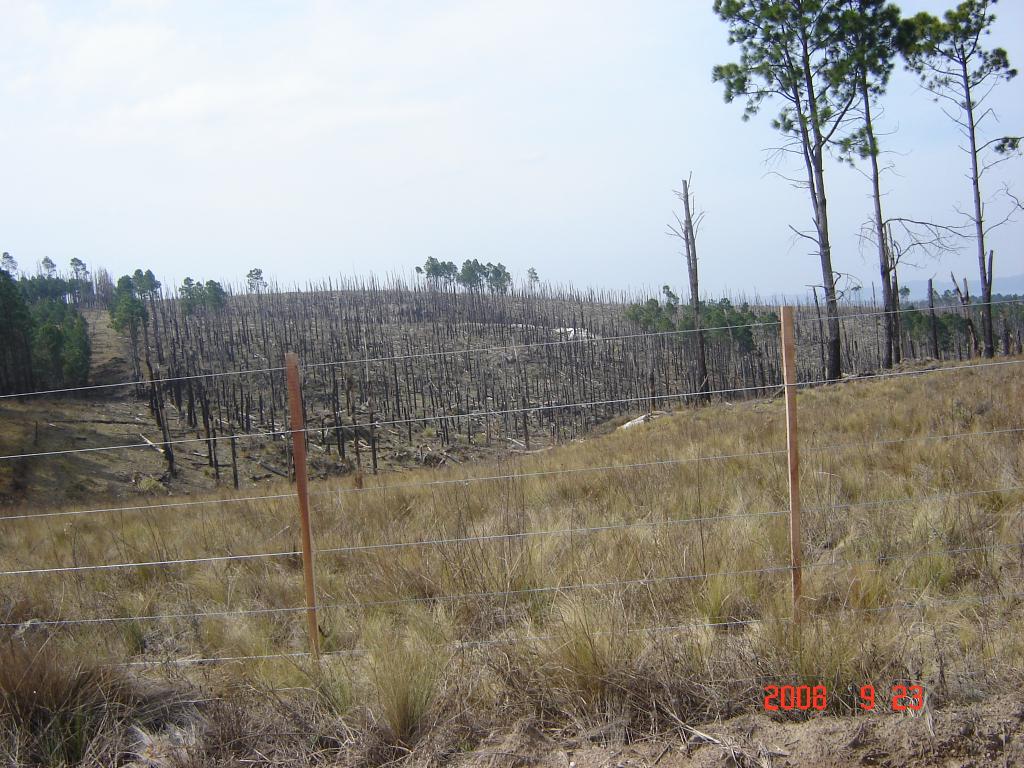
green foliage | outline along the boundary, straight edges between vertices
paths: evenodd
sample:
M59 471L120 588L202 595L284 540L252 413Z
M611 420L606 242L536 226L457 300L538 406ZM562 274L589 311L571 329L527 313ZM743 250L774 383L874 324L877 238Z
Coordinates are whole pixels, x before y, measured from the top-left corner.
M205 284L205 296L206 306L215 310L223 308L227 300L227 293L218 281L208 280Z
M139 331L144 324L148 322L148 315L143 298L143 291L147 289L151 290L155 289L140 270L136 270L135 276L124 275L118 279L110 308L110 312L113 328L119 332L128 334L134 345L137 340ZM151 277L153 272L147 272Z
M20 290L29 303L48 300L65 303L69 302L76 303L93 294L93 286L84 263L79 261L80 268L76 269L72 259L72 267L75 271L74 276L68 277L60 276L55 273L49 274L39 274L29 277L23 275L19 281Z
M968 337L968 320L960 311L952 312L947 310L936 313L936 328L940 352L950 354L955 352L957 338L964 342ZM901 313L901 324L915 342L923 345L926 350L931 349L931 318L927 307L916 307ZM998 303L1002 302L1019 302L1024 296L993 294L993 314L994 324L998 329L1003 323L1011 327L1024 323L1024 305L1017 303ZM934 303L937 308L962 307L953 291L945 290L941 295L935 290ZM972 299L968 312L975 312L980 310L978 303Z
M757 113L766 99L774 98L782 105L772 124L787 140L781 151L801 157L806 175L801 184L808 191L828 315L827 378L838 379L842 368L841 337L835 291L837 273L833 270L825 187L824 156L828 150L840 147L841 132L848 123L857 92L848 86L849 73L857 69L856 62L867 57L856 55L842 22L851 0L801 0L797 2L769 2L765 0L714 0L714 10L728 26L730 44L739 45L740 61L714 67L712 79L724 85L726 101L745 98L744 120Z
M724 298L717 301L701 301L701 324L703 328L714 329L706 332L707 338L733 344L743 354L754 352L755 348L752 326L758 323L774 323L777 319L773 313L758 313L745 302L737 306L728 299ZM679 328L688 330L694 328L692 310L686 306L681 308L682 317L679 322Z
M899 49L899 35L901 16L899 8L882 0L851 0L840 14L840 28L844 34L840 41L847 54L840 58L831 74L839 90L855 102L859 99L876 99L885 92ZM852 164L854 157L864 159L878 154L877 139L869 122L869 113L861 103L862 121L857 128L839 141L839 156Z
M32 319L27 303L17 284L7 271L0 270L0 336L4 340L0 347L0 392L7 393L29 389L32 385L31 368L31 353Z
M491 293L507 293L511 285L512 281L511 275L503 264L499 263L495 265L488 262L485 266L487 271L486 276L486 282Z
M643 303L630 304L626 311L626 318L631 321L641 326L644 330L657 332L674 330L676 326L673 314L668 311L667 307L661 305L657 299L652 298Z
M227 294L219 282L209 280L204 283L187 277L183 282L179 290L179 298L186 314L192 314L197 308L204 308L216 311L224 307L226 303Z
M706 338L734 345L739 352L746 354L755 351L752 324L775 321L773 314L755 312L747 303L737 306L728 299L724 298L717 301L700 301L701 327L706 329L705 334ZM645 331L658 332L677 330L693 330L696 326L691 305L677 305L678 298L668 286L663 286L664 304L653 298L643 303L631 304L626 311L626 318L640 325Z
M156 298L159 293L161 286L160 281L156 279L154 273L148 269L144 272L140 269L136 269L131 278L132 286L137 297L142 298Z
M940 352L954 352L956 338L966 338L967 328L967 320L959 314L945 312L936 315L936 330ZM917 309L911 309L901 314L901 322L915 342L930 348L932 328L930 315L927 310Z
M713 9L729 28L729 43L740 47L740 61L713 67L712 79L723 84L727 103L739 98L745 99L744 120L758 113L764 101L772 97L780 98L783 106L773 122L773 127L799 141L807 148L818 151L841 123L850 105L848 94L840 87L844 73L851 67L850 54L843 42L841 24L848 6L844 0L805 0L799 3L756 0L715 0Z
M482 291L485 287L492 293L507 293L512 283L512 276L503 264L481 263L478 259L465 260L460 268L450 261L440 261L433 257L429 257L422 267L416 267L416 273L426 277L428 284L434 287L458 285L469 291ZM535 282L536 274L534 269L531 280Z
M267 283L263 275L263 270L260 268L251 268L246 276L247 284L249 291L254 292L259 292L267 287Z
M37 386L50 387L79 386L87 383L91 351L85 320L72 306L58 301L44 300L32 305L32 355L34 379Z
M85 385L88 381L88 377L91 361L91 348L86 321L81 314L74 312L72 316L67 319L63 327L64 335L62 362L62 386L78 386Z
M998 47L986 52L981 46L981 37L987 34L996 17L991 11L997 0L967 0L944 14L942 20L924 11L902 22L900 33L900 43L909 68L920 76L924 85L932 92L963 88L963 83L957 79L966 63L969 85L976 86L991 76L1006 80L1016 77L1017 71L1010 67L1006 50Z
M91 351L85 320L70 302L71 292L80 282L46 275L24 278L17 284L6 271L0 271L0 334L4 341L0 362L0 391L7 393L26 390L35 387L56 388L86 384L88 378Z
M29 303L48 300L55 301L62 301L73 292L69 281L59 277L39 274L31 277L22 276L19 282L21 292Z
M141 300L135 296L133 292L117 290L115 294L114 304L110 311L113 326L115 330L122 333L127 332L134 340L137 336L138 331L144 323L148 321L148 316L145 306Z
M1013 79L1018 71L1010 66L1007 51L999 47L988 50L982 47L982 38L987 35L996 18L991 11L997 0L965 0L939 18L923 12L903 21L899 33L899 44L909 69L920 77L923 86L935 96L936 102L941 98L961 113L969 109L978 110L995 85ZM996 153L1003 154L1019 150L1021 136L1004 136L988 142ZM987 114L979 111L974 122L979 124Z
M443 285L453 285L459 276L459 269L453 262L447 261L442 262L434 257L428 257L421 271L426 276L428 283L435 287Z
M678 295L674 293L668 285L664 285L662 288L662 293L665 298L666 307L670 312L674 314L678 305L679 301Z
M464 261L457 278L458 284L469 291L480 290L483 286L487 278L488 271L486 266L481 264L477 259Z
M75 257L70 260L70 266L71 266L74 279L81 281L87 281L90 276L87 266L81 259Z

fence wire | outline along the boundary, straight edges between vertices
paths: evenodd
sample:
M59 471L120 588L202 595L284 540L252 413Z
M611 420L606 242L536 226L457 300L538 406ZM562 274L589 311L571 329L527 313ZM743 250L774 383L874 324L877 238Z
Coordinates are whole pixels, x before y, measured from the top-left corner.
M643 577L639 578L540 586L515 589L481 591L366 601L357 600L323 603L317 606L318 611L341 609L363 609L427 603L441 603L551 593L564 593L588 590L598 591L636 586L647 587L660 584L705 580L722 577L759 575L793 571L793 565L774 564L758 568ZM310 609L306 606L288 606L247 609L229 609L213 611L70 619L36 620L0 623L0 628L18 628L80 625L203 618L231 618L260 615L305 612ZM1002 543L944 549L930 549L898 555L885 555L857 560L836 559L802 565L803 570L854 568L865 566L877 566L866 572L881 572L880 565L891 562L917 560L930 557L964 554L986 551L1024 550L1024 543ZM613 530L616 526L581 529L586 531ZM692 519L665 521L666 524L699 521ZM718 521L723 518L706 518L711 521ZM771 515L780 515L785 513L767 513Z
M354 610L426 603L444 603L590 591L599 593L630 588L729 577L755 576L792 572L791 564L772 563L756 568L573 583L375 600L353 600L322 603L317 610ZM321 555L351 555L416 547L457 546L555 536L587 535L604 532L778 517L788 514L788 509L533 530L330 547L316 551ZM316 497L341 498L344 494L555 477L588 472L609 472L675 466L691 463L786 455L786 450L766 450L639 462L409 482L315 492ZM247 608L112 617L87 617L0 623L0 628L24 630L34 627L82 626L130 622L235 618L249 616L308 612L308 606ZM7 577L210 564L224 562L301 557L300 551L285 551L214 555L189 558L31 568L0 571L0 577ZM562 409L591 407L766 390L761 386L578 402L372 422L375 428L458 418L478 419ZM984 552L1024 550L1022 543L996 543L882 555L859 560L825 559L803 565L802 570L866 568L880 571L889 563ZM276 494L0 516L0 522L109 513L139 512L291 499L295 493ZM922 435L825 445L800 446L805 453L884 447L921 441L937 441L1012 435L1024 432L1024 427L980 431ZM232 439L293 435L342 429L336 426L325 429L286 430L113 446L103 446L0 456L5 460ZM1011 485L997 488L888 499L877 499L805 507L805 513L862 507L881 507L932 500L948 500L1024 490L1024 485ZM814 621L849 612L879 613L930 608L934 604L1020 599L1020 592L967 598L928 598L867 608L842 607L830 612L807 611ZM127 666L183 665L308 658L308 651L269 654L134 661ZM1006 360L855 376L853 382L1018 365L1024 360ZM668 335L674 332L657 333L462 350L316 364L312 367L446 354L458 355L511 348ZM628 632L656 633L744 626L763 623L766 619L734 619L712 622L695 621L624 629ZM557 634L460 641L456 648L464 649L505 642L557 641ZM282 367L154 380L158 383L193 378L282 371ZM2 396L16 397L150 382L136 382ZM821 380L800 382L796 387L807 388L831 382ZM351 655L365 652L357 648L322 655ZM879 316L887 313L869 313L861 316Z
M415 359L502 352L571 344L603 343L648 338L656 338L762 327L775 327L781 323L777 320L740 324L647 332L599 337L577 338L473 347L331 361L305 365L305 369L365 365L384 362L395 362ZM128 387L136 387L185 381L283 372L284 365L261 368L211 372L110 383L2 394L0 400ZM1001 299L988 302L972 303L966 307L959 305L935 307L937 315L990 306L1024 304L1024 299ZM839 314L840 322L852 319L878 318L922 311L922 307L902 307L897 310Z
M918 601L905 601L872 608L843 607L825 612L809 612L802 618L804 622L829 621L848 614L871 615L909 611L927 611L938 605L983 605L1003 601L1024 599L1024 592L1011 592L953 598L928 598L928 602ZM652 635L745 627L776 623L781 624L792 624L792 617L782 616L753 619L736 619L721 621L690 621L671 624L620 628L612 630L594 630L587 633L593 637L617 637L623 634L641 634ZM305 651L263 654L203 657L184 657L122 662L111 666L126 667L183 666L278 660L309 659L314 655ZM541 634L514 634L503 637L455 641L449 645L454 652L504 645L525 643L556 642L565 638L557 633ZM741 683L783 679L801 679L806 676L794 672L768 674L739 678L709 678L709 682L724 682ZM321 658L366 656L371 652L363 647L322 652ZM920 678L896 677L893 681L918 681ZM298 687L276 690L299 690Z

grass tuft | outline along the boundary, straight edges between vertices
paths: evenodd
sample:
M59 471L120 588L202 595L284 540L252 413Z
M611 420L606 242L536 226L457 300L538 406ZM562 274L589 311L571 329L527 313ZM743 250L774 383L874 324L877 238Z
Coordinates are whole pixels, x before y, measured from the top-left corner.
M0 648L0 725L10 756L17 756L18 764L48 766L75 765L89 758L97 761L112 760L128 742L131 728L158 730L182 717L188 709L177 696L142 685L116 669L73 660L47 643L26 644L11 639Z

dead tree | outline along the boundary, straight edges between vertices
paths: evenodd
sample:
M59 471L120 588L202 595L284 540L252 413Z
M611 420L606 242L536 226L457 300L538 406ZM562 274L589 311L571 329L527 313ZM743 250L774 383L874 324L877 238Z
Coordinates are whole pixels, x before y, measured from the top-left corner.
M682 191L675 191L676 196L683 202L684 216L682 220L675 213L676 225L669 225L669 234L683 240L688 273L691 309L696 340L697 389L702 400L707 400L710 391L704 335L702 327L699 294L698 262L695 233L704 215L701 211L694 220L691 209L691 194L689 190L689 180L682 181Z
M969 337L970 343L970 353L975 356L978 352L978 337L973 320L970 315L970 306L971 302L967 278L963 278L963 288L961 288L954 275L951 271L950 276L954 286L955 292L963 309L965 318L965 322Z

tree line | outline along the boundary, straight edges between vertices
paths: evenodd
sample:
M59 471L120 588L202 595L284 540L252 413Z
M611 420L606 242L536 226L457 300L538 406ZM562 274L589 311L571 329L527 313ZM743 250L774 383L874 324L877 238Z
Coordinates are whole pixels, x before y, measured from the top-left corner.
M436 257L428 257L423 266L415 266L415 274L424 277L428 285L435 288L459 286L468 291L480 291L485 289L494 294L507 294L512 286L512 275L502 263L493 264L488 261L485 265L476 259L465 260L460 269L453 261L439 261ZM539 278L535 269L530 267L528 278L531 285L539 284Z
M41 262L39 273L31 276L19 273L17 261L10 253L4 251L0 265L0 335L3 339L0 354L0 393L7 394L41 388L48 389L80 386L87 382L91 357L91 350L87 325L78 307L92 298L94 290L86 264L76 258L71 260L69 274L58 274L56 266L48 257Z

